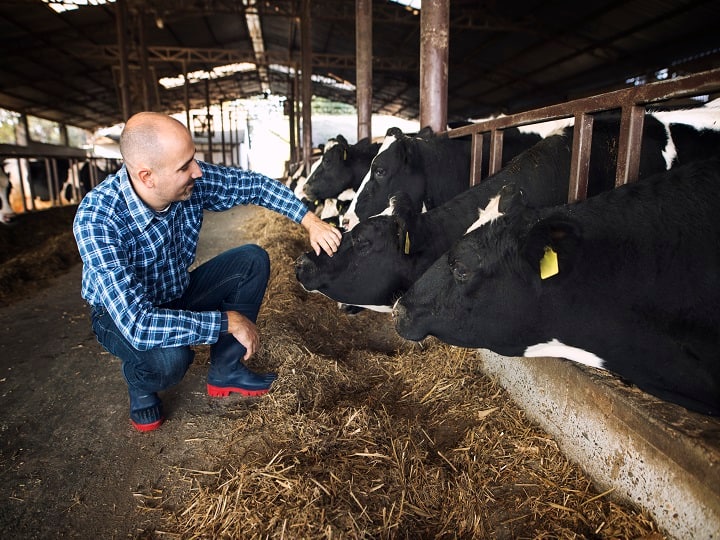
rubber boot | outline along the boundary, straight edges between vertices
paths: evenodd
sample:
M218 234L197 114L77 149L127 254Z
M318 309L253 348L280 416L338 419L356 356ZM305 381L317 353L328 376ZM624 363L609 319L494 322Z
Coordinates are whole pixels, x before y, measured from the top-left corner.
M220 336L217 342L211 346L210 360L211 364L209 369L207 386L208 394L213 397L224 397L232 393L239 393L245 396L259 396L267 393L272 383L277 377L276 373L258 374L251 371L243 364L242 360L247 349L230 334Z
M163 413L162 403L157 393L142 393L136 390L129 389L130 401L130 417L132 425L140 432L147 432L157 429L165 420Z

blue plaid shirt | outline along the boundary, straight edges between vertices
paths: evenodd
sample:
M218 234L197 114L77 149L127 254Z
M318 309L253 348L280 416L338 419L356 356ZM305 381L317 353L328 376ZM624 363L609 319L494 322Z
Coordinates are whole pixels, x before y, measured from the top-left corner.
M139 198L132 187L125 167L108 177L84 197L79 206L73 224L73 231L83 263L81 295L90 305L106 308L125 338L139 351L153 348L215 343L218 339L221 325L220 311L200 312L167 309L158 307L182 295L189 283L189 268L194 261L204 210L221 211L242 204L253 204L269 208L299 223L308 210L286 186L259 173L198 162L203 176L196 180L192 194L188 200L173 203L166 212L159 213L146 206Z

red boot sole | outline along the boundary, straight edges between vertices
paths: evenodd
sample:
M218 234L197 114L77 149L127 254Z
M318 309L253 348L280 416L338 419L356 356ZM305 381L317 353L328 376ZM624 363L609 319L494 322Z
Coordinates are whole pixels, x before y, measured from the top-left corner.
M165 419L161 417L161 419L155 422L147 424L140 424L135 422L131 419L131 423L135 429L141 432L147 432L152 431L158 428L163 423Z
M226 397L233 393L238 393L244 396L253 397L261 396L269 392L269 389L255 390L250 390L237 387L219 387L209 384L208 383L207 390L210 397Z

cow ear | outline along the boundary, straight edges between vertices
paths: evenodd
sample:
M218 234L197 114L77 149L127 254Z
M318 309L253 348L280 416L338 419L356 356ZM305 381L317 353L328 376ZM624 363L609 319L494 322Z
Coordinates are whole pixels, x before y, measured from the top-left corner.
M423 139L427 140L431 139L434 135L434 132L431 126L425 126L417 133L417 137Z
M540 220L531 227L526 237L524 244L523 254L533 273L542 280L563 278L571 272L578 253L581 241L581 232L579 224L575 221L564 216L551 216Z
M398 247L400 251L406 255L409 255L411 250L411 232L414 215L412 208L412 201L408 194L404 192L397 192L391 196L389 201L392 209L392 214L396 221L398 232Z

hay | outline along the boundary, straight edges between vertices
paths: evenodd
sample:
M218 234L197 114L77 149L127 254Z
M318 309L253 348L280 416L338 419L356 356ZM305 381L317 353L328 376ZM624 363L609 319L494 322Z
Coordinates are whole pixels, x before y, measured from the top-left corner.
M252 367L277 370L280 376L269 395L254 402L243 417L229 421L227 431L217 436L224 441L211 470L177 469L169 485L191 485L179 502L169 490L160 506L165 524L158 537L217 538L662 538L655 524L638 509L614 500L612 491L598 492L579 467L565 459L552 438L530 423L501 387L482 373L480 353L428 340L422 345L402 341L394 332L389 315L367 312L352 316L344 315L330 299L304 292L294 277L293 261L308 246L303 230L268 212L248 222L248 233L270 252L272 264L271 280L258 323L264 343Z

